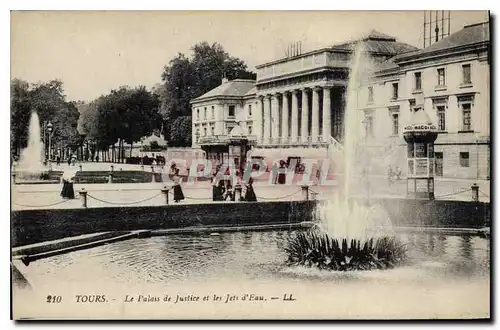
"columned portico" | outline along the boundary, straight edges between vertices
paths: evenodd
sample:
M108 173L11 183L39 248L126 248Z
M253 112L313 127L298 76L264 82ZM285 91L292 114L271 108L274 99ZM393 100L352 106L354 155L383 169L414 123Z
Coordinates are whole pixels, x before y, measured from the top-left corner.
M292 101L291 122L291 133L290 142L295 143L298 141L299 132L298 115L299 104L298 103L298 91L296 90L292 90Z
M273 94L271 97L271 139L272 143L279 143L279 127L280 123L279 114L279 98L278 94Z
M328 88L324 88L323 91L323 107L322 111L323 115L322 126L322 134L323 142L328 142L329 138L331 135L331 96L330 89Z
M267 95L263 98L264 118L263 116L264 126L264 130L263 137L264 143L270 143L271 131L271 110L270 97L271 96Z
M263 105L262 107L263 98L261 97L257 97L256 106L256 118L258 118L255 125L254 124L255 134L257 138L257 141L260 145L263 141Z
M282 129L281 128L282 136L282 142L286 143L290 140L288 138L289 136L289 128L288 130L289 124L289 104L288 97L289 99L289 94L288 92L284 92L283 94L282 92L282 121L281 125Z
M307 94L308 89L304 88L303 90L302 88L302 94L301 125L301 139L302 143L306 143L308 142L309 132L308 125L309 119L308 115L309 115L309 101L308 92Z
M311 138L312 142L318 142L319 132L319 124L320 126L319 119L319 93L321 89L320 87L315 87L313 90L312 114L311 129Z

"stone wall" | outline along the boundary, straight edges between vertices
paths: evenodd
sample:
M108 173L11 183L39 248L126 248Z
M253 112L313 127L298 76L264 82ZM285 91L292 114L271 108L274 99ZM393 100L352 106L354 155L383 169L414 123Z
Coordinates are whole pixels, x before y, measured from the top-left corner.
M91 233L117 230L166 229L199 226L234 226L297 223L314 220L316 201L289 201L283 202L231 203L176 205L141 207L115 207L80 209L28 210L12 212L12 225L11 236L12 246L19 246ZM490 203L481 203L457 201L422 201L407 199L381 199L369 201L370 203L380 204L387 212L394 226L422 226L464 228L480 228L490 223L491 214Z
M304 221L311 221L315 205L315 201L297 201L291 202L227 203L176 205L141 207L116 207L77 209L29 210L12 212L12 246L19 246L84 234L114 230L165 229L193 226L208 226L219 225L232 226L286 223L298 223Z

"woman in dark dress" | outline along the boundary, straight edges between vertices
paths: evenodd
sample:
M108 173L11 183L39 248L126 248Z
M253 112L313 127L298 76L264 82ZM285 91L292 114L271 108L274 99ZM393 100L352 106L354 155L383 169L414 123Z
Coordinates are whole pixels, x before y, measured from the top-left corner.
M174 182L173 188L174 198L174 202L177 203L185 198L182 191L180 183L181 179L179 175L179 169L175 167L173 180Z
M73 184L74 178L76 174L74 171L69 170L64 173L62 178L63 182L63 187L61 193L61 197L65 199L74 199L75 197L74 189Z
M244 200L248 202L256 202L257 200L253 187L253 179L251 178L250 177L246 185L246 190Z

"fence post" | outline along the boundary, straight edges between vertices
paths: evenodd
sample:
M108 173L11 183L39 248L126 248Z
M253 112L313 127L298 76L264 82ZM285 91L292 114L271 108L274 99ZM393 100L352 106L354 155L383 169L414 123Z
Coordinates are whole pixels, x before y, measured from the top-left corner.
M84 189L86 188L82 188L80 192L79 190L79 194L82 199L82 206L83 208L87 208L87 194L88 192Z
M475 183L471 186L472 194L472 200L478 202L479 200L479 193L478 195L479 190L479 186Z
M111 171L108 175L108 182L109 184L113 183L113 178L112 180L113 176L113 174Z
M164 194L165 198L165 204L168 205L169 203L169 196L168 198L169 188L168 190L167 186L163 186L165 187L160 191Z
M154 166L151 166L152 174L152 181L150 182L154 183L156 182L156 178L154 168Z
M305 185L303 185L302 187L301 185L302 191L302 195L304 200L309 200L309 186Z
M111 172L115 171L114 170L114 165L111 165Z
M141 170L144 171L144 165L141 165Z
M238 184L238 185L235 186L235 201L241 201L242 199L242 186Z
M79 170L81 173L82 169L82 164L80 164L79 166Z

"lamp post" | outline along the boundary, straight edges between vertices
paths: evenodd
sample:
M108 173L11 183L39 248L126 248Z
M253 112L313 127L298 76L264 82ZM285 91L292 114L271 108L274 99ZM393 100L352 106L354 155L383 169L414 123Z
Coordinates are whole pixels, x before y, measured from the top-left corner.
M49 121L47 124L48 140L48 155L49 167L51 167L51 159L52 161L51 152L51 136L53 128L53 124Z

